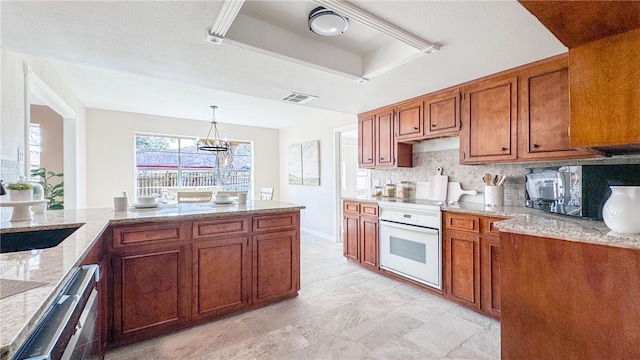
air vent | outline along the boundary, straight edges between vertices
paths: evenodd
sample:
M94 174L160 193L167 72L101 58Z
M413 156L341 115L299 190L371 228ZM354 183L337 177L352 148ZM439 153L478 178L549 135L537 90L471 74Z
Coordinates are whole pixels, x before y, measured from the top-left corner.
M317 96L309 95L298 93L291 93L286 96L280 99L280 100L292 103L298 104L302 104L307 103L313 100L318 98Z

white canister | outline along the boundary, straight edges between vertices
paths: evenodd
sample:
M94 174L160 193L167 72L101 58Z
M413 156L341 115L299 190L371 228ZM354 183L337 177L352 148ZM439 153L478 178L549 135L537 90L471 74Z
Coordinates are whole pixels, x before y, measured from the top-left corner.
M608 200L605 203L603 209L603 220L608 228L615 232L622 233L640 233L640 186L610 186L612 193Z
M484 189L484 200L485 206L504 206L504 187L500 186L486 185Z

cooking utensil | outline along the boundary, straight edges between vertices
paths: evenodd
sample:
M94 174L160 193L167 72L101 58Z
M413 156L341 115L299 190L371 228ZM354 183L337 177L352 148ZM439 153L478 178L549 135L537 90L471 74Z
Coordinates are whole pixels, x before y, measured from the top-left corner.
M497 186L502 186L506 180L506 175L502 175L502 176L499 181L498 180Z
M489 173L485 173L483 178L485 185L491 185L492 177L493 176Z
M449 182L448 184L447 197L447 201L454 201L454 202L458 201L461 196L465 194L470 195L476 195L478 191L474 190L463 190L459 182Z
M492 181L491 185L497 185L499 177L498 175L495 175Z
M442 167L437 167L435 175L431 176L430 180L430 187L432 187L433 191L432 195L430 199L436 201L446 201L447 197L448 180L448 176L442 175Z

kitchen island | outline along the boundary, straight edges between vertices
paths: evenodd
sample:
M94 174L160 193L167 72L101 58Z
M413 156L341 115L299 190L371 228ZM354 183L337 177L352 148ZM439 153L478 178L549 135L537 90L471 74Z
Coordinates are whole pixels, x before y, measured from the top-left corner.
M32 221L9 222L9 212L1 212L0 237L6 233L82 226L57 246L47 249L0 254L0 278L45 283L40 286L0 300L0 335L2 358L9 357L24 340L36 322L77 267L83 263L100 262L104 267L101 271L105 314L104 321L110 332L104 332L109 344L115 346L153 336L227 313L297 295L299 288L299 212L304 206L274 201L255 200L243 205L182 204L166 205L156 208L115 212L110 209L61 210L35 216ZM140 313L137 301L144 294L135 290L144 285L145 296L151 294L151 300L158 300L156 311ZM223 294L215 295L205 281L219 285L232 280L234 285L227 283ZM224 270L214 266L224 259Z

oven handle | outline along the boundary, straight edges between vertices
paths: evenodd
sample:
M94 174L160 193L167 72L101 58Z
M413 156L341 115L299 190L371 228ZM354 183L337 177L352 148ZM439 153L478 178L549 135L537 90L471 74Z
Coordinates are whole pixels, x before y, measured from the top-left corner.
M380 224L382 227L382 225L406 230L415 231L426 233L429 233L437 235L439 232L439 230L435 229L418 226L401 224L384 220L380 220Z

